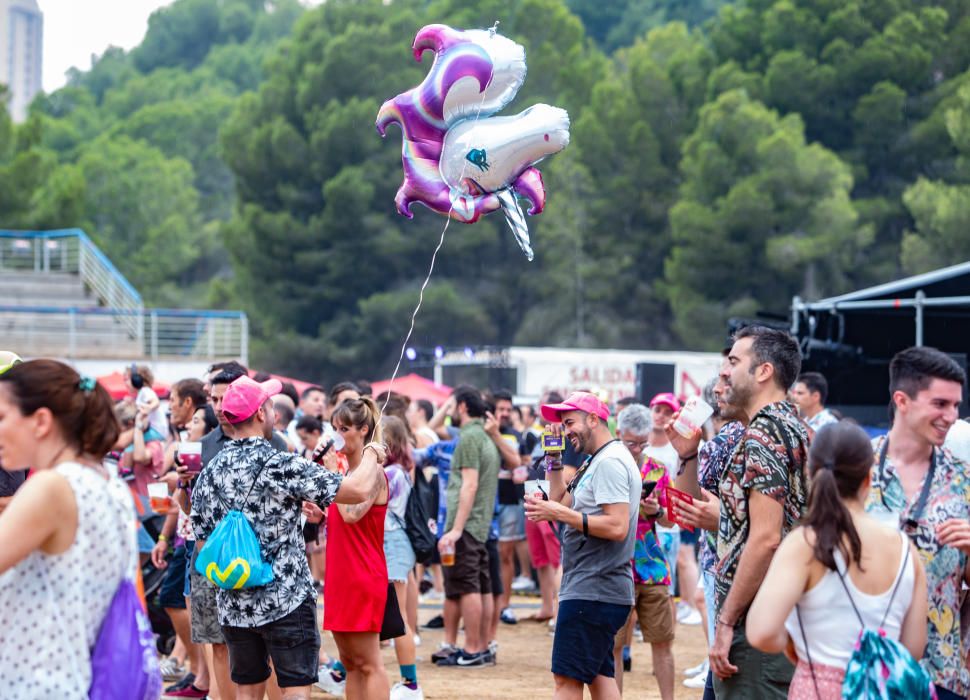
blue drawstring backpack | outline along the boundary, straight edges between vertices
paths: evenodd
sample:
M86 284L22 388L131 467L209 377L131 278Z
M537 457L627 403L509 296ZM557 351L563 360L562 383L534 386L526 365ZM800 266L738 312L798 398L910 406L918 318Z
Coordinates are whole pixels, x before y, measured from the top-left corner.
M891 595L889 605L877 630L868 629L846 585L843 574L835 569L862 627L862 631L847 666L842 687L842 700L937 700L935 688L929 675L902 644L886 637L883 627L902 578L901 574L897 580ZM808 660L817 696L822 697L819 693L813 665L809 654ZM798 620L808 655L808 644L799 612ZM907 542L902 567L904 571L908 561L910 549Z
M195 562L196 571L220 589L235 590L264 586L274 580L272 566L263 560L260 544L251 524L242 512L237 508L230 511L217 525L201 550ZM257 474L243 502L247 501L262 471L262 467Z

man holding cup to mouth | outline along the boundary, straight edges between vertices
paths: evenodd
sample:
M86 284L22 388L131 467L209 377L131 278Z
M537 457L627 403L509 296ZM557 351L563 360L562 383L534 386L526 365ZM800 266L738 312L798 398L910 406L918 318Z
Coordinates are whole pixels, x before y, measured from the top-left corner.
M625 623L632 605L634 589L631 568L641 487L640 474L629 451L611 434L607 425L610 409L595 395L585 392L574 392L562 403L541 406L541 412L554 432L560 432L578 452L591 454L567 485L563 476L561 459L547 458L549 499L533 492L526 499L527 517L534 522L558 522L562 538L563 575L552 659L556 700L583 698L584 686L589 686L594 698L607 700L621 697L615 679L613 655L614 637Z

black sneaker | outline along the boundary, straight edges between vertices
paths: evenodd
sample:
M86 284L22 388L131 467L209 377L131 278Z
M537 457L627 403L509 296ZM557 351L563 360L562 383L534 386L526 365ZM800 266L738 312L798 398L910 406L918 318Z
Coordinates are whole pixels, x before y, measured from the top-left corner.
M459 650L458 652L447 658L437 663L438 666L445 667L471 668L482 667L492 665L489 661L489 652L485 651L469 654L463 650Z
M623 658L622 663L624 672L630 672L632 669L632 657L630 658Z
M421 626L426 629L444 629L444 621L442 615L437 615Z
M188 687L194 683L195 677L194 673L190 672L181 679L164 690L165 693L170 693L182 690Z
M517 624L517 619L512 609L507 607L501 611L500 616L500 621L505 624L512 625Z

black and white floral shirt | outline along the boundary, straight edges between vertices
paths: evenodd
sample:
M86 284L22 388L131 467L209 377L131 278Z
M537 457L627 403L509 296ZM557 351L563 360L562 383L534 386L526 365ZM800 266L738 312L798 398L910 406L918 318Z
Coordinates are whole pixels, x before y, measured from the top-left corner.
M221 519L232 509L241 510L249 521L260 543L263 558L273 566L274 580L263 587L235 590L217 589L217 597L220 624L228 626L255 627L270 623L291 612L315 591L307 562L300 521L302 501L310 501L325 509L335 498L343 477L292 453L280 452L263 438L246 438L228 443L201 472L192 495L191 524L198 540L207 539Z

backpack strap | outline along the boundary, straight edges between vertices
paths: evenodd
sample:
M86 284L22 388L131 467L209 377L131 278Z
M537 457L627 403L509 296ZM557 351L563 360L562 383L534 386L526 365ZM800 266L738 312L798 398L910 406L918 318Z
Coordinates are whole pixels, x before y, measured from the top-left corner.
M802 620L799 607L796 603L796 615L803 640L806 655L811 673L816 696L816 698L821 699L822 697L818 685L813 662L811 658L809 647Z
M879 626L881 630L884 626L887 618L895 598L895 596L899 588L907 566L910 554L910 545L905 535L901 535L904 543L904 553L901 567L888 604Z
M849 600L850 603L863 629L867 628L865 622L861 615L861 614L852 597L845 580L843 573L836 567L836 572ZM846 576L848 572L848 569L846 569Z

